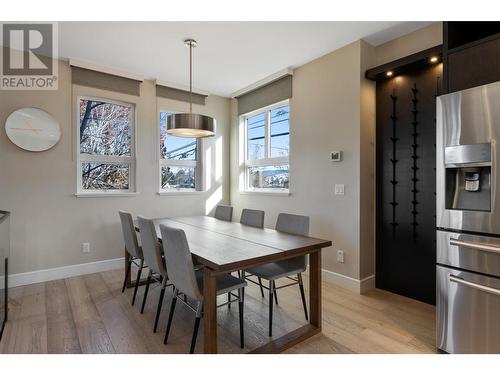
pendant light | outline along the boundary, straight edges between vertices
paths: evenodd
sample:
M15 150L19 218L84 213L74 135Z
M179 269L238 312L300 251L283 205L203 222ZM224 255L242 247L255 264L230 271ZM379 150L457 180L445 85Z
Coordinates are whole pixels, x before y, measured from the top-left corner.
M196 40L190 39L183 41L188 48L189 46L190 66L189 74L190 80L189 113L181 113L173 114L167 117L167 133L174 136L181 137L187 137L200 138L213 136L215 135L214 128L214 119L204 115L192 113L192 50L197 44Z

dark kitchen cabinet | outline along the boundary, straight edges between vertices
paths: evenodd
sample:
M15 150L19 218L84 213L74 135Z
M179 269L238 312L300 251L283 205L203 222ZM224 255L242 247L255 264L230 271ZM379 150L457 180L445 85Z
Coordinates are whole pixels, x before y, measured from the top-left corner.
M490 83L500 81L500 22L451 22L444 22L443 32L444 31L443 57L444 67L444 91L449 93L466 89Z
M448 70L449 84L448 86L449 92L453 92L498 81L500 81L500 37L453 53L448 55Z
M8 317L8 289L7 291L8 283L8 259L10 252L10 212L0 210L0 340L1 340L5 324Z

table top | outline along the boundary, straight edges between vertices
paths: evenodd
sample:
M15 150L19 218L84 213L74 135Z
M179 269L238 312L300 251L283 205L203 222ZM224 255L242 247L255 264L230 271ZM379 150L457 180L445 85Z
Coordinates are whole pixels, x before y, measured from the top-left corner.
M231 271L305 254L315 250L331 246L331 241L310 237L300 236L265 228L257 228L234 222L228 222L205 216L193 216L189 217L153 218L158 237L161 241L161 234L159 228L160 224L184 230L192 253L197 261L217 271Z

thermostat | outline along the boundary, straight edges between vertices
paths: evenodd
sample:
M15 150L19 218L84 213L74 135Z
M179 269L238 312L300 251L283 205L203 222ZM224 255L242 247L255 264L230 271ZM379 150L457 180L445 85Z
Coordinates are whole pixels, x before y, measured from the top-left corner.
M331 153L331 161L338 162L342 160L342 152L340 151L334 151L332 152Z

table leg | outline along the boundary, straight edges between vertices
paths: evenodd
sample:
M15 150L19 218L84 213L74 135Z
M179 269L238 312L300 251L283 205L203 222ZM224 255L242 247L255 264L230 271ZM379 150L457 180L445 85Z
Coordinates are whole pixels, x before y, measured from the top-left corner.
M216 283L216 276L210 268L204 266L204 289L203 293L204 297L204 314L203 318L204 322L204 352L209 354L212 353L217 353L217 312Z
M321 328L321 320L322 322L321 311L322 308L321 303L321 248L320 250L310 253L309 260L309 277L310 281L309 285L310 301L310 324L316 327Z
M131 264L131 269L128 273L125 283L126 288L135 288L136 282L132 282L132 266ZM124 256L125 264L125 272L128 265L128 261L129 261L131 257L129 253L128 253L125 248ZM145 285L147 282L147 278L142 278L144 279L139 280L139 286ZM156 282L156 279L155 281L152 282Z

